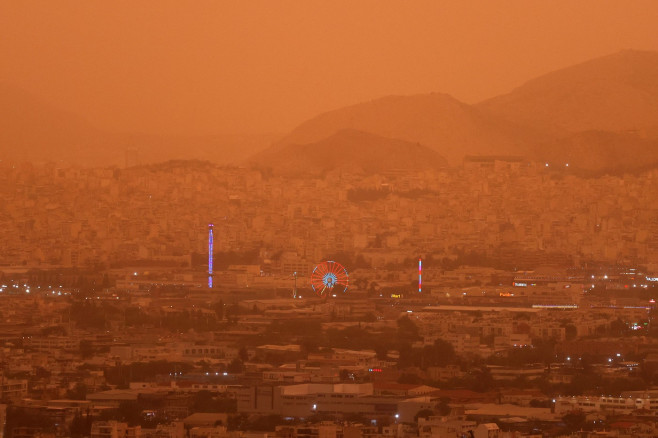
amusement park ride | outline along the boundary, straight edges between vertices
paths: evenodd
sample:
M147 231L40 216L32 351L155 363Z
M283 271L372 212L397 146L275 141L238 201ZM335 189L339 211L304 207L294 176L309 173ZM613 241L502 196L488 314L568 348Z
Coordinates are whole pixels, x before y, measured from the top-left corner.
M326 297L335 290L344 294L347 291L349 279L348 272L341 264L334 261L326 261L317 265L312 272L310 282L311 282L311 286L318 296L322 297Z
M337 292L343 293L347 292L349 281L349 276L347 270L340 263L333 261L325 261L314 267L310 279L311 287L318 296L325 298L330 294L335 297ZM208 224L208 288L213 289L213 224ZM419 257L418 264L418 293L422 292L422 261ZM293 272L294 280L293 298L297 298L297 272Z

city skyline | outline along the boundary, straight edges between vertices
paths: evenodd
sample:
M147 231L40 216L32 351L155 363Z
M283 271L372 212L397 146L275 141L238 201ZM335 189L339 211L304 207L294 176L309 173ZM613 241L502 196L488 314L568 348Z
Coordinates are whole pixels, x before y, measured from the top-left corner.
M0 323L0 438L648 438L658 436L658 63L657 1L523 1L261 0L180 2L36 0L0 3Z

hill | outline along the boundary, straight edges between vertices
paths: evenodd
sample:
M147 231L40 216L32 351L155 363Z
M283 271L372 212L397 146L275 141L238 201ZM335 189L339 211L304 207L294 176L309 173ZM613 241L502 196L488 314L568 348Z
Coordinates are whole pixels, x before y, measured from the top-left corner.
M658 164L658 130L658 52L623 51L550 73L532 80L509 93L472 106L461 102L445 94L436 93L410 96L391 96L330 111L301 124L273 146L272 151L291 145L316 142L342 129L355 129L386 137L422 143L447 158L451 165L459 165L465 155L513 155L565 164L593 172L628 171Z
M275 137L267 135L167 136L107 132L96 128L82 117L48 105L27 92L5 84L0 84L0 160L55 161L94 166L103 165L147 164L169 160L206 160L221 164L241 162L259 151L249 162L262 168L280 166L282 173L324 172L354 164L360 173L376 169L389 169L398 162L402 167L424 169L424 158L434 167L438 160L426 150L413 152L407 157L399 151L403 144L411 148L421 144L452 165L460 165L466 155L511 155L562 163L592 171L614 171L638 169L658 164L658 52L623 51L543 75L530 81L507 94L473 105L463 103L446 94L434 93L406 96L389 96L329 111L302 123L264 152L263 148ZM325 156L318 156L314 148L324 151ZM386 160L390 154L396 157L395 162ZM416 160L414 156L425 154L423 160Z
M424 145L436 151L448 160L451 165L459 165L465 155L523 155L528 146L544 138L539 132L482 112L445 94L432 93L412 96L390 96L342 108L322 114L298 126L274 146L275 150L294 144L305 144L322 140L343 129L351 129L371 133L382 137L393 138Z
M602 131L582 131L567 136L546 144L539 150L535 152L536 156L547 162L562 166L568 163L570 167L585 170L595 174L633 172L658 166L658 140L642 138L633 134Z
M658 137L658 52L628 50L595 59L550 73L529 81L508 94L492 98L477 105L480 110L521 124L563 131L593 131L630 132L651 137Z
M255 156L250 162L255 168L270 169L274 174L289 175L319 175L329 172L339 170L368 174L397 170L434 170L447 166L446 160L435 151L419 144L380 136L351 129L342 129L322 140L306 144L291 144L271 148Z

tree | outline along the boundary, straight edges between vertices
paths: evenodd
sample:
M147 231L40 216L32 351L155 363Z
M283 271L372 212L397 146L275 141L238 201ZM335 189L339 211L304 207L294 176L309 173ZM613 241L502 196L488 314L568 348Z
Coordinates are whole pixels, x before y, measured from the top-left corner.
M46 336L61 336L66 335L66 330L61 326L51 326L41 329L41 335Z
M249 358L248 352L246 348L243 346L239 349L238 354L238 355L240 359L242 362L246 362Z
M35 377L39 379L50 378L52 373L48 370L45 368L38 366L35 370Z
M67 391L65 397L71 400L85 400L88 390L87 386L83 382L79 382L75 384L74 388Z
M318 339L311 337L307 337L300 340L300 345L301 353L305 355L309 353L317 352L319 348Z
M276 426L283 425L288 422L281 416L272 414L273 415L267 415L259 416L249 425L249 429L259 431L274 431Z
M414 421L417 422L419 418L423 418L426 419L435 414L434 413L433 411L428 409L422 409L418 411L414 417Z
M530 407L537 408L546 408L550 407L550 403L548 401L544 400L532 399L529 403Z
M406 315L397 320L398 334L400 340L413 341L420 339L419 330L415 323Z
M403 369L407 367L413 366L415 362L413 350L410 343L406 342L402 342L398 348L399 354L398 364L398 368Z
M71 437L74 438L78 438L87 437L91 435L91 428L93 419L90 415L88 410L84 416L77 412L74 417L69 428Z
M618 318L610 323L610 333L616 335L623 335L628 332L628 325L622 320Z
M243 362L240 358L236 358L231 361L227 368L227 371L232 374L239 374L243 372L244 366Z
M192 406L193 404L193 412L204 412L208 413L213 412L220 412L214 398L212 393L206 390L202 390L195 393L193 399Z
M577 336L577 329L575 325L573 324L567 324L565 327L565 336L566 340L572 340L576 338Z
M80 343L79 347L80 355L84 358L88 358L92 357L95 351L92 342L88 340L81 340Z
M445 416L449 415L451 411L451 407L449 405L451 399L447 397L441 397L439 402L437 405L437 410L440 415Z
M586 420L586 416L583 412L577 411L579 412L571 412L562 417L562 421L564 422L566 427L567 427L568 431L573 432L580 430L584 425Z
M238 316L242 313L242 310L238 304L234 304L227 308L225 312L226 318L231 324L235 324L238 320Z
M215 304L214 309L218 320L221 321L224 319L224 303L222 299L220 299L218 303Z
M7 409L6 414L6 418L5 429L11 434L14 428L19 427L26 426L40 428L45 432L55 432L55 422L43 414L27 411L23 408L9 405Z
M485 368L474 368L468 375L466 379L466 384L467 388L477 392L485 392L490 390L493 386L494 382L489 369Z
M438 359L436 364L443 366L449 364L454 363L456 356L453 345L446 341L441 339L436 339L433 347L436 353Z
M105 368L105 377L108 383L114 385L118 385L127 387L130 381L151 381L159 375L174 375L174 373L188 372L194 367L189 363L182 363L163 361L155 361L151 362L137 362L127 365L120 365L113 367Z
M136 401L122 401L116 410L109 410L102 413L101 414L98 419L104 421L114 420L128 423L131 427L137 425L142 421L142 414L141 416L142 409Z
M215 398L215 403L217 407L218 412L231 413L237 413L237 400L228 396L224 395L223 396L219 396Z
M402 373L399 378L397 382L403 384L422 384L422 380L417 374L409 373Z
M370 419L367 417L361 414L355 413L345 413L343 417L346 422L350 423L363 424L365 425L370 423Z

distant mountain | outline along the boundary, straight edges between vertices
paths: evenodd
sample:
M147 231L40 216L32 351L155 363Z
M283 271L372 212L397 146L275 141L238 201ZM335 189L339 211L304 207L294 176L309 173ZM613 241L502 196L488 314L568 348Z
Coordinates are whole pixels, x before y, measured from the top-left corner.
M545 161L562 167L568 163L570 167L598 173L605 172L617 173L652 168L658 166L658 140L642 138L634 134L599 131L582 131L555 140L551 143L547 143L540 149L536 151L536 156Z
M420 143L433 149L446 158L451 165L459 165L466 155L513 155L564 164L592 171L609 171L630 170L658 164L658 144L651 139L658 139L658 52L624 51L550 73L532 80L508 94L491 99L474 106L463 103L447 95L437 93L409 96L391 96L327 112L301 124L272 147L270 151L276 151L291 145L317 142L343 129L355 129L385 137Z
M460 165L466 155L512 155L559 163L594 171L630 170L658 164L658 52L624 51L550 73L532 80L509 93L474 105L465 104L445 94L436 93L406 96L390 96L326 112L301 124L272 145L273 136L263 135L195 137L108 133L96 128L83 118L48 105L28 93L0 83L0 160L61 161L86 165L107 165L146 164L175 159L206 160L221 164L246 162L261 167L280 168L283 173L323 172L352 165L365 172L387 169L396 164L408 169L425 169L444 159L451 165ZM401 151L403 146L416 149L406 157Z
M146 164L162 162L168 160L201 160L223 165L237 165L247 158L269 146L277 136L273 134L229 134L206 136L161 136L149 134L122 134L113 136L113 144L121 145L124 151L136 151L136 164Z
M638 51L629 50L598 58L544 75L530 81L507 94L490 99L477 105L478 109L520 124L563 131L603 131L636 133L641 136L658 137L658 52Z
M253 166L262 169L271 169L275 174L286 175L320 175L330 171L343 170L357 173L372 174L395 170L436 170L447 166L446 160L435 151L419 144L380 136L352 129L342 129L319 141L306 144L289 144L269 149L258 154L250 161Z
M143 134L110 133L96 128L85 119L75 114L64 111L47 104L22 89L5 84L0 84L0 160L44 162L49 161L92 166L145 164L175 159L195 159L208 160L222 164L237 163L270 144L274 136L266 135L180 136L162 136Z
M480 111L445 94L434 93L409 96L391 96L342 108L322 114L300 125L272 147L276 150L294 144L306 144L319 141L343 129L352 129L371 133L382 137L393 138L424 145L433 149L443 156L453 165L460 164L465 155L495 154L500 155L523 155L528 146L545 137L536 130L527 128Z

